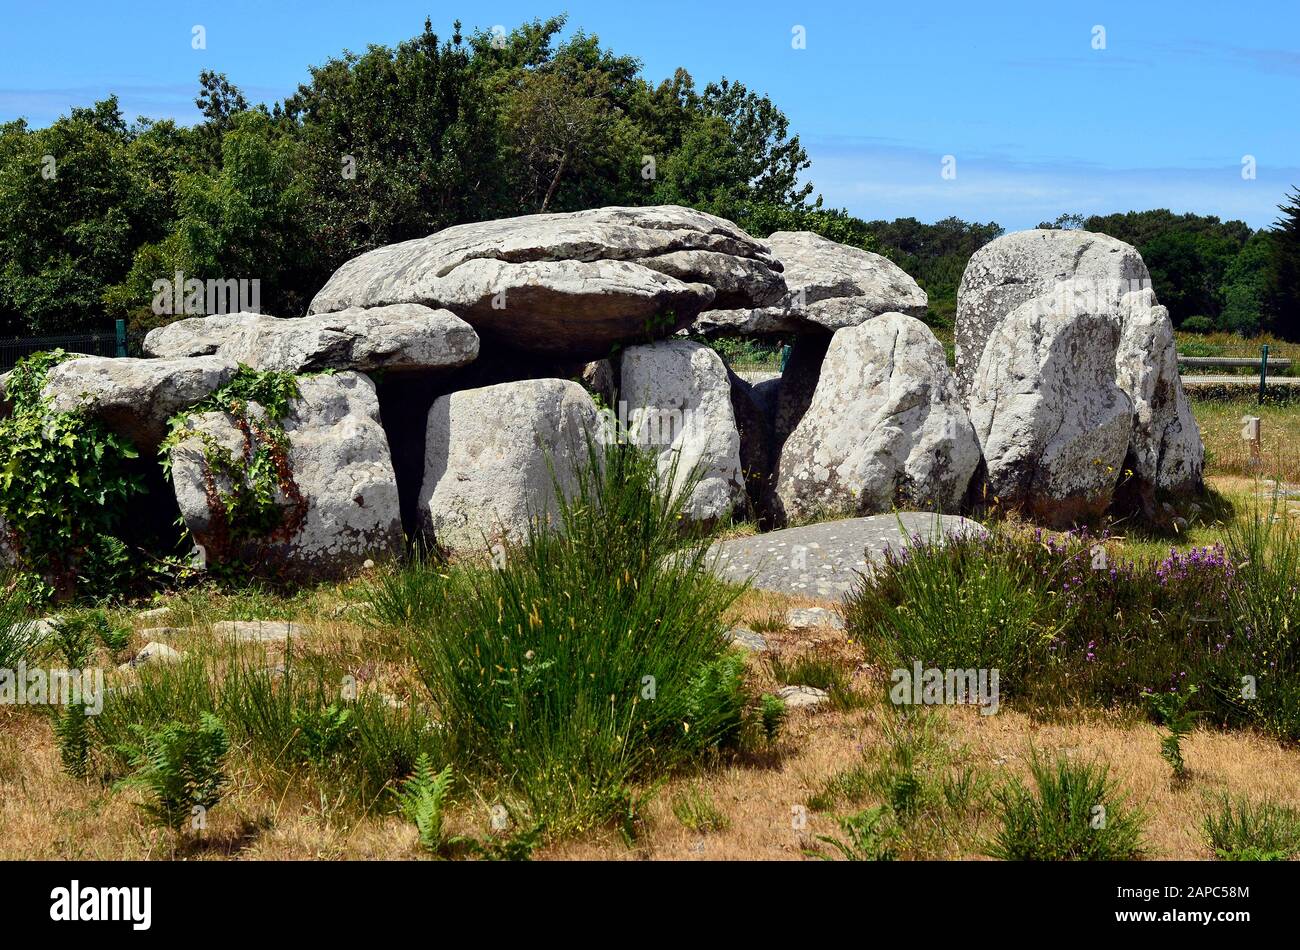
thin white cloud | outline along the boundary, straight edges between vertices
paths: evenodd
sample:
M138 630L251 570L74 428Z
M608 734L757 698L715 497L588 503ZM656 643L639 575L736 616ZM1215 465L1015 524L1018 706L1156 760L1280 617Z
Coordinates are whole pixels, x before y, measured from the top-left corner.
M1267 156L1258 156L1257 179L1243 180L1240 166L1206 165L1200 167L1110 168L1091 163L1064 161L1016 162L1000 156L956 156L956 177L946 181L941 174L943 156L920 150L879 145L835 143L806 143L813 162L809 177L830 206L841 206L867 219L913 216L930 222L953 214L969 220L996 221L1009 229L1027 228L1065 212L1092 214L1167 207L1179 213L1188 211L1244 221L1256 228L1271 224L1287 191L1300 184L1300 166L1270 164Z

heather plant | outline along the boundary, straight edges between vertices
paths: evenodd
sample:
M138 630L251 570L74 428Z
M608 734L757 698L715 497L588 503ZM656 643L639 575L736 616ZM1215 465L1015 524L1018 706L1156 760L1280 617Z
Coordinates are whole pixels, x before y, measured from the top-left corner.
M1057 534L1002 524L936 545L917 539L860 582L845 605L852 634L876 662L895 669L919 659L927 668L999 668L1003 697L1048 709L1080 704L1139 705L1147 694L1166 693L1192 681L1203 687L1187 707L1223 723L1258 723L1282 735L1300 737L1300 687L1295 676L1282 675L1300 666L1289 618L1300 605L1297 583L1300 550L1294 527L1262 516L1229 536L1224 544L1171 552L1159 561L1110 557L1111 539L1081 530Z
M876 659L891 668L910 668L916 660L926 668L998 668L1005 683L1019 681L1068 619L1063 605L1050 598L1033 562L1024 559L1018 540L1010 534L995 532L988 535L966 534L939 545L926 543L916 536L900 554L889 553L883 568L864 578L846 603L846 619L856 638L870 644Z

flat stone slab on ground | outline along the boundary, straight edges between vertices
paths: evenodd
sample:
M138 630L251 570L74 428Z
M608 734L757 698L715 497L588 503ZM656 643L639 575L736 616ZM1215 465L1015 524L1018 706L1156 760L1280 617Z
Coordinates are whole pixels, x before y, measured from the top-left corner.
M830 521L716 542L709 551L717 573L723 578L740 584L751 577L754 588L788 594L842 600L871 565L883 561L887 549L903 550L907 538L916 533L928 540L940 533L944 537L959 533L985 530L975 521L959 516L917 512L904 512Z
M226 621L215 623L212 628L214 633L221 636L230 636L241 642L270 642L285 641L291 636L305 635L311 632L309 627L291 622L262 620L264 621Z

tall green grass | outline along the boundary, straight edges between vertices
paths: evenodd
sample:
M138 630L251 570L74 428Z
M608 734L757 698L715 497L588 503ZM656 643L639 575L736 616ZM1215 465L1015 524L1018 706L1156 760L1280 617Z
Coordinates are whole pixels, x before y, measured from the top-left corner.
M673 494L674 471L660 472L653 456L627 445L591 447L569 498L556 491L557 525L537 518L524 541L507 546L502 569L416 564L371 600L392 619L403 618L409 648L444 726L461 771L516 797L553 833L572 831L625 814L635 780L738 744L759 716L745 685L743 657L727 652L723 614L740 593L714 578L705 560L706 538L692 535L681 514L692 484Z
M1292 738L1300 737L1300 529L1275 496L1268 505L1256 505L1245 518L1238 520L1226 533L1226 548L1236 570L1238 583L1229 591L1233 627L1222 634L1223 658L1211 683L1220 697L1244 718L1272 732Z
M194 652L178 664L141 666L134 684L110 693L100 714L90 720L94 747L103 771L110 776L122 774L128 763L122 752L141 729L158 730L173 722L198 724L206 714L217 715L226 726L235 755L280 791L307 782L334 793L366 810L381 804L385 788L410 773L422 751L441 757L439 734L422 710L391 707L374 692L364 691L350 701L340 697L341 675L306 656L300 663L290 654L280 670L233 646L210 657Z
M1204 818L1203 831L1205 839L1220 860L1261 861L1281 861L1300 856L1300 810L1270 801L1254 802L1244 799L1234 799L1225 795L1219 799L1216 809Z
M1050 760L1034 753L1030 761L1032 788L1016 780L995 792L996 810L1001 826L989 845L989 855L1004 860L1041 861L1080 860L1130 860L1142 855L1146 817L1141 811L1126 804L1107 766L1099 762L1078 763L1061 756Z

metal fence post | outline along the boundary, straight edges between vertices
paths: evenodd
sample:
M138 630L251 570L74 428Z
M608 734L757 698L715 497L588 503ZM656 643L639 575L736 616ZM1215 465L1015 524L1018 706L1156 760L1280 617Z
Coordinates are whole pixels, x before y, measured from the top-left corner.
M1267 375L1267 367L1269 348L1269 344L1263 344L1261 353L1260 376L1258 403L1262 405L1265 398Z
M116 354L118 358L127 356L127 344L126 323L125 319L118 319L115 321L116 343Z

